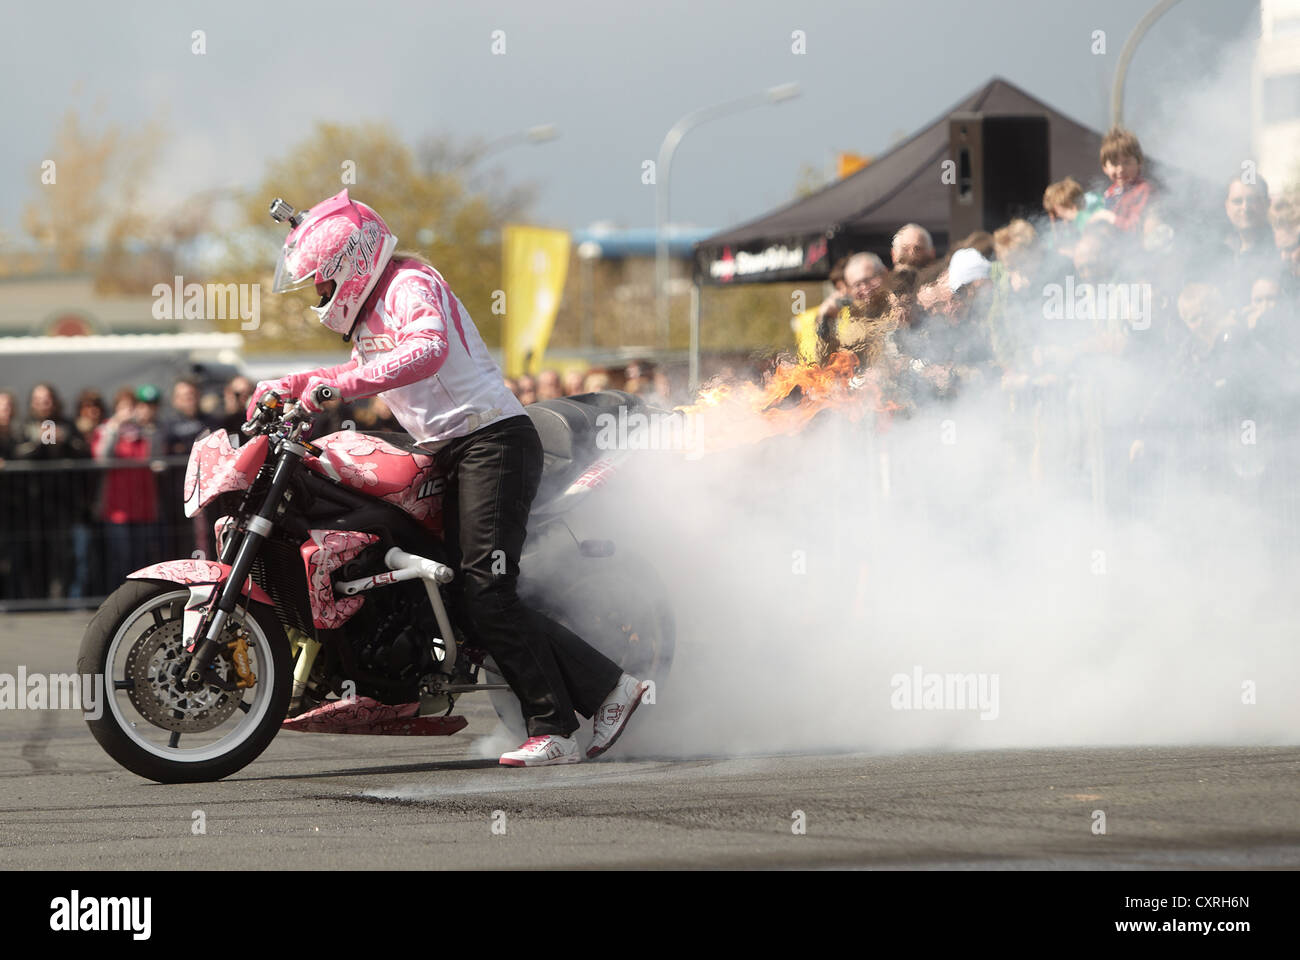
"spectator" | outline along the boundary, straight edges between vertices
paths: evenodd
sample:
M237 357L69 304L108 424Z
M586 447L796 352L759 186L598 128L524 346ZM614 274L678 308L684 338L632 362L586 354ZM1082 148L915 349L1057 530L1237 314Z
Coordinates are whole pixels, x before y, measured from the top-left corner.
M99 471L86 470L82 485L83 507L72 526L74 572L69 598L82 598L104 595L109 591L104 573L103 552L103 532L96 516L102 478ZM87 441L87 453L93 451L93 440L106 416L106 408L102 395L96 390L83 390L77 400L76 428Z
M991 263L974 248L960 248L951 255L946 273L947 296L933 299L930 314L921 324L898 334L898 349L912 361L909 366L919 385L914 391L923 396L951 397L961 384L978 380L992 358L987 334L982 321L990 293Z
M1071 176L1048 186L1044 192L1043 207L1052 225L1054 244L1058 252L1069 257L1082 231L1094 218L1114 223L1114 214L1107 210L1102 196L1094 192L1085 192L1082 186Z
M1104 194L1105 206L1114 216L1114 225L1119 231L1127 232L1135 230L1141 222L1144 209L1151 196L1151 185L1143 176L1144 157L1137 136L1127 130L1117 127L1111 129L1103 139L1100 154L1103 170L1111 182Z
M199 409L199 388L195 381L183 378L173 385L170 409L158 422L154 453L165 457L187 458L195 441L210 431ZM161 514L165 538L165 553L169 556L188 556L202 543L205 554L209 552L205 526L201 516L191 519L184 517L184 461L168 466L163 476Z
M656 406L667 408L672 406L674 395L670 378L663 367L658 367L654 370L653 379L653 388L646 401Z
M1260 276L1252 283L1250 303L1245 315L1246 324L1249 329L1253 330L1257 327L1259 319L1277 308L1281 295L1280 285L1275 276Z
M932 237L926 229L915 223L909 223L900 228L893 237L891 248L891 257L895 271L901 267L920 270L932 263L936 258Z
M584 389L584 372L576 368L571 368L564 373L563 378L563 388L565 396L570 396L581 394Z
M1233 262L1240 265L1243 261L1261 257L1271 260L1276 256L1276 248L1269 224L1269 193L1267 183L1261 178L1256 178L1253 183L1246 183L1238 176L1229 181L1225 202L1225 211L1230 228L1224 240L1232 255Z
M1076 280L1088 283L1097 283L1106 282L1112 278L1118 253L1118 239L1115 229L1104 223L1095 223L1085 230L1074 250L1072 261Z
M1042 281L1040 274L1043 258L1036 231L1027 220L1017 219L994 232L996 259L990 266L990 278L992 293L988 319L990 345L997 364L1005 371L1019 369L1025 365L1019 349L1021 344L1032 340L1036 331L1026 326L1025 319L1036 312L1040 312Z
M154 475L148 467L114 467L106 470L100 516L105 525L111 572L110 582L115 585L124 580L129 573L159 559L161 548L159 541L157 492ZM113 416L102 426L94 455L101 460L133 460L147 462L154 453L157 413L160 396L156 387L147 384L138 388L130 405L117 404Z
M1262 178L1258 178L1252 183L1246 183L1235 176L1228 184L1225 202L1225 211L1229 226L1224 242L1229 250L1234 271L1224 287L1230 307L1244 307L1249 301L1252 282L1263 267L1277 264L1277 251L1269 221L1269 199L1268 186Z
M854 303L864 304L872 292L885 283L888 272L882 260L874 253L857 253L850 257L845 266L845 280L848 290L847 297L833 296L826 299L819 308L817 332L818 343L817 356L826 355L828 344L837 339L835 327L839 321L847 319L850 305Z
M642 361L634 361L625 367L625 379L623 390L629 393L638 394L648 393L651 388L651 375L652 367L649 363Z
M584 392L590 393L609 389L611 380L609 373L605 368L593 368L588 372L584 382Z
M248 377L238 374L228 382L223 391L223 413L217 425L231 435L232 444L238 445L242 439L241 429L245 421L247 408L254 385Z
M25 478L26 495L21 502L26 506L20 523L26 528L20 535L19 595L26 598L70 595L75 579L74 526L85 521L93 491L87 473L64 464L50 474L29 473ZM29 399L29 418L23 425L12 455L16 461L64 461L87 459L90 455L89 446L74 424L64 417L62 403L53 385L41 382L32 389Z
M75 424L79 432L88 440L106 416L106 407L102 396L97 390L83 390L78 397Z
M13 448L17 445L18 427L14 420L15 406L15 396L11 391L0 391L0 464L12 456Z
M519 395L519 384L517 380L513 378L505 377L503 381L507 389L518 399Z
M1300 292L1300 253L1300 197L1292 195L1278 198L1272 205L1270 212L1270 221L1273 231L1275 246L1280 256L1285 278L1284 291L1293 297Z
M533 376L525 373L518 378L519 392L517 396L521 404L526 405L534 403L538 400L537 381Z
M548 369L540 372L537 379L537 399L546 400L559 398L564 395L559 373L553 369Z
M880 365L886 357L896 352L892 336L902 324L904 309L901 300L882 287L876 287L864 300L856 299L837 321L829 336L819 344L818 363L825 363L833 352L843 350L853 353L858 359L856 371L859 376Z

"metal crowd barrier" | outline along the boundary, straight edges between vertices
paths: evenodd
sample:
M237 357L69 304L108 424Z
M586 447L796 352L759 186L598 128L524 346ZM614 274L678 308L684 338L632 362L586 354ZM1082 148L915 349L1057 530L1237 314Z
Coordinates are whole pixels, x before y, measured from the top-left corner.
M183 514L182 492L187 456L181 455L146 460L123 459L11 460L0 461L0 611L94 608L122 582L130 571L160 560L211 553L211 533L203 528L203 517L188 519ZM110 523L102 512L106 491L126 513Z

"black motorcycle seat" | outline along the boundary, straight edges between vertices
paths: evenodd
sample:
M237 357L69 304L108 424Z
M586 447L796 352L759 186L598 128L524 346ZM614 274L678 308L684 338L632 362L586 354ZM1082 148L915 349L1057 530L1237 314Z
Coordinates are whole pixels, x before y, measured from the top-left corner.
M600 414L613 414L616 418L618 408L625 405L630 410L642 407L643 401L635 395L621 391L607 390L597 392L540 401L524 407L537 429L547 459L574 461L590 455L595 450L595 440L600 427Z

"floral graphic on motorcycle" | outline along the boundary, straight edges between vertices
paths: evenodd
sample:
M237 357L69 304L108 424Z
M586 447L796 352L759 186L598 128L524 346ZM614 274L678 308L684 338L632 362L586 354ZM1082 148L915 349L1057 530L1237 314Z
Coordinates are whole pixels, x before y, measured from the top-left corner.
M378 437L351 431L343 431L321 438L317 443L323 449L320 459L310 458L306 461L308 468L331 477L346 485L396 505L436 534L441 532L441 489L432 457L401 450Z
M193 517L222 493L248 488L267 457L268 443L266 436L259 436L237 450L231 446L227 432L218 430L193 445L187 467L184 484L185 516Z
M184 559L157 563L129 574L129 579L163 579L186 584L209 584L223 581L225 574L223 564L197 559Z
M314 625L318 628L329 629L340 627L358 611L364 602L364 597L337 598L334 593L332 578L333 572L379 538L374 535L350 531L318 530L309 530L310 539L301 545L300 552L305 565Z

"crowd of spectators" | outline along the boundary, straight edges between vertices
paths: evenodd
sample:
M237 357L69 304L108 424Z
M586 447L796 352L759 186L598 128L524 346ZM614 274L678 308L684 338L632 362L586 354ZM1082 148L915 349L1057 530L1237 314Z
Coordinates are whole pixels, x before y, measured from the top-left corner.
M1103 138L1100 160L1107 184L1088 191L1073 176L1048 186L1040 214L954 240L946 257L938 257L928 231L913 223L897 230L889 268L875 253L859 252L837 263L830 276L835 291L794 332L804 362L824 362L834 351L849 350L858 358L856 386L870 385L895 417L916 417L978 392L1002 397L1002 410L1041 413L1045 406L1084 408L1109 471L1120 471L1125 486L1141 485L1155 470L1259 475L1264 456L1275 457L1271 481L1281 484L1283 462L1299 447L1300 392L1292 386L1300 372L1300 197L1295 192L1274 194L1249 165L1222 183L1222 208L1206 216L1203 189L1148 180L1141 144L1132 132L1115 128ZM1269 453L1261 452L1254 429L1267 422ZM1052 440L1037 431L1035 456Z
M1198 218L1197 189L1148 180L1141 143L1130 131L1114 129L1103 140L1100 158L1104 181L1089 191L1087 170L1048 186L1040 214L955 240L943 257L925 228L905 223L893 237L889 260L864 250L839 261L829 274L833 292L794 327L801 360L823 364L834 351L851 351L858 360L853 386L870 389L892 417L917 417L977 392L1002 396L1004 409L1032 419L1035 426L1020 438L1036 464L1053 441L1044 427L1049 409L1088 408L1094 457L1086 469L1124 470L1128 481L1162 471L1204 476L1219 471L1281 483L1300 446L1300 363L1300 193L1271 191L1262 178L1243 172L1224 180L1221 215ZM91 597L105 594L130 570L156 559L209 550L210 531L181 515L182 464L194 441L210 430L225 430L237 441L253 383L237 375L216 392L184 378L165 397L151 384L120 388L109 401L93 390L79 393L69 415L54 384L33 387L23 408L11 392L0 390L0 507L8 533L0 544L0 598ZM636 360L623 366L544 371L505 381L522 404L605 389L623 389L665 408L688 400L662 367ZM381 399L329 406L317 430L401 430ZM31 461L61 461L62 470L4 469ZM1262 429L1269 441L1273 467L1267 471L1255 438ZM98 469L65 469L77 460L98 461Z
M525 406L539 401L612 389L619 390L640 396L652 405L666 408L685 400L664 368L643 360L634 360L621 367L594 366L584 370L573 368L561 373L553 369L542 370L535 376L526 374L517 378L505 378L505 385Z

